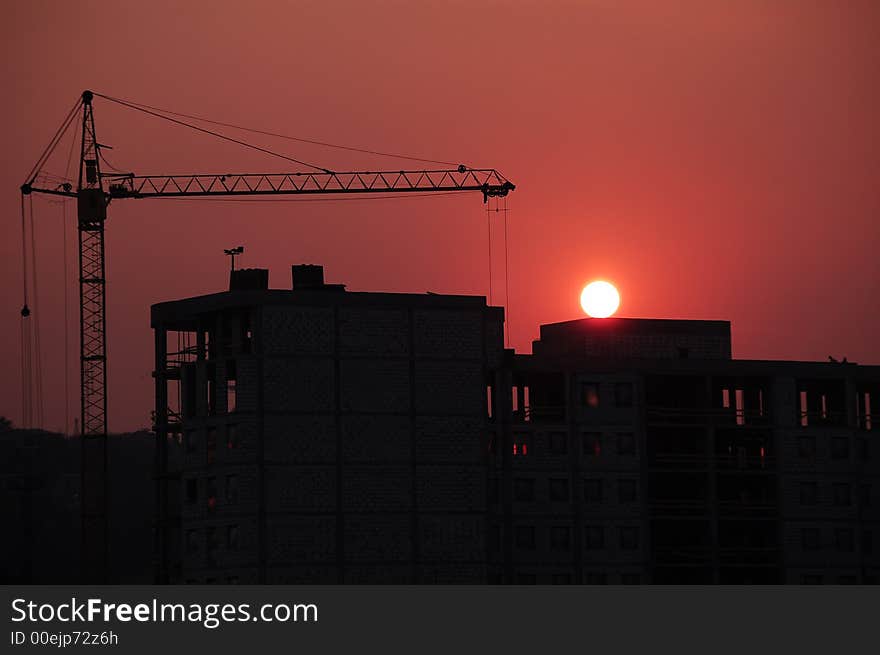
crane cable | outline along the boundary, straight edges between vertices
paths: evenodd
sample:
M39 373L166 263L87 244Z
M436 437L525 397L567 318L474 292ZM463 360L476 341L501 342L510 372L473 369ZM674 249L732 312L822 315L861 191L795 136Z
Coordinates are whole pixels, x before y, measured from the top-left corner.
M29 203L29 213L31 240L31 263L32 291L34 310L33 318L34 368L35 415L36 427L43 428L44 410L44 405L42 383L42 368L40 328L40 321L37 268L36 237L33 204L33 197Z
M492 305L494 299L493 290L492 247L492 230L491 213L503 213L503 236L504 258L503 262L504 272L504 297L505 319L505 339L506 347L510 346L510 310L509 277L508 212L507 199L507 197L491 199L486 206L488 241L488 271L489 287L488 304Z
M508 236L508 216L507 197L503 196L503 203L504 233L505 260L504 264L505 268L505 300L506 346L510 348L510 311L509 288L509 259Z
M69 292L69 274L67 232L67 202L64 198L61 202L62 254L63 278L63 305L64 363L63 367L64 383L64 435L69 437L70 433L69 419L70 413L70 367Z
M21 333L21 370L23 394L22 399L24 422L29 425L36 419L42 425L43 415L42 370L39 319L35 312L33 326L27 320L32 313L28 303L27 219L26 219L24 192L21 199L22 226L23 299ZM330 174L331 170L185 122L163 115L163 113L248 132L327 147L388 157L455 166L452 162L359 148L250 128L133 102L98 93L93 95L203 133ZM83 102L79 97L66 115L50 141L28 174L26 185L31 185L37 178L46 162L69 129ZM69 342L66 329L69 321L67 289L68 272L67 268L66 202L62 202L62 234L65 288L64 304L65 340L64 348L65 354L65 431L69 412ZM37 304L36 246L33 213L33 197L29 205L31 237L31 257L30 268L33 293L34 311ZM69 181L70 164L76 140L74 133L65 172ZM112 170L122 172L105 158L99 145L96 153ZM490 294L491 298L491 228L490 224ZM374 198L383 199L408 196L391 196ZM38 392L35 407L33 391ZM65 179L58 176L56 181Z
M23 286L23 303L21 311L21 376L22 398L22 427L42 427L44 415L40 331L39 324L35 226L33 215L33 199L31 198L26 211L24 193L21 197L21 207ZM32 298L34 307L33 320L29 320L33 314L29 306L28 281L29 272L31 280ZM30 263L28 259L28 222L30 226Z
M101 97L118 102L126 103L130 106L142 109L147 109L184 118L187 118L215 125L283 139L343 150L400 159L452 166L459 165L453 162L399 154L342 145L311 139L282 134L234 124L210 119L195 115L178 112L128 100L124 100L96 93Z
M25 187L30 186L37 178L46 162L69 129L81 105L81 100L77 99L28 174L21 195L22 282L23 302L20 313L22 317L20 335L21 339L20 350L21 383L22 391L22 427L42 427L43 421L42 364L39 322L36 259L36 243L33 213L33 197L31 197L26 212L25 201ZM33 291L34 321L28 320L32 313L29 305L28 282L29 272ZM28 261L28 222L30 223L31 253L31 262Z
M21 198L21 225L23 302L21 313L21 336L20 353L22 408L22 427L27 428L31 427L32 420L31 403L31 356L30 352L31 336L31 323L27 320L30 315L28 302L27 265L27 245L25 197L22 193Z
M491 218L491 208L490 210L491 203L486 202L487 229L488 239L488 303L491 307L493 300L492 275L492 241Z
M65 409L64 422L64 434L70 436L70 367L71 363L70 350L70 320L69 316L70 294L67 229L67 210L68 198L61 198L62 222L62 250L63 280L64 354L64 405ZM74 133L69 150L67 165L65 169L65 174L70 180L72 158L77 139Z
M27 177L27 184L32 184L36 178L41 168L52 153L60 140L66 132L77 113L82 101L79 98L67 115L49 143L46 147L33 167Z
M306 162L241 140L176 119L136 105L120 99L115 98L98 93L94 93L94 95L130 108L153 116L221 139L277 157L302 165L310 167L328 174L333 174L333 172L327 168Z

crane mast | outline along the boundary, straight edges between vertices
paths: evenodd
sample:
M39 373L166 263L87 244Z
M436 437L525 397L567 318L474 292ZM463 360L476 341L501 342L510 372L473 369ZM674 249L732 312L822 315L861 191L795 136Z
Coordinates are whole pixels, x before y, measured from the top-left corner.
M105 581L108 554L107 397L106 310L105 246L104 231L107 204L101 176L99 145L96 136L91 92L85 91L82 97L82 138L77 193L78 242L79 250L81 421L81 489L84 579Z
M108 506L109 502L108 467L105 228L108 206L113 199L179 197L286 195L452 192L481 192L485 203L490 197L504 197L516 186L494 169L474 169L461 165L452 169L336 172L331 171L286 173L162 175L107 174L101 172L101 144L97 141L92 101L96 93L84 91L81 97L81 145L77 189L66 183L49 188L34 185L40 167L73 120L70 114L20 190L23 195L38 193L75 198L77 203L79 262L80 316L81 445L82 574L84 583L108 583ZM168 417L156 416L157 425ZM105 177L110 181L106 190L103 181Z

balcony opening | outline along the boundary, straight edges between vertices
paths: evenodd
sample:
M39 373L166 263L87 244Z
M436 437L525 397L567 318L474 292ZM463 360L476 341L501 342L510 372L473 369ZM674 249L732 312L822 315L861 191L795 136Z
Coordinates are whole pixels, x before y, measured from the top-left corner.
M565 378L562 374L537 373L533 372L529 375L527 387L524 380L519 381L521 392L519 403L525 421L537 423L546 423L561 422L565 420L566 390ZM575 401L581 403L580 399Z
M819 380L799 380L797 388L800 398L800 426L827 425L845 426L847 422L847 413L845 409L845 400L847 396L845 381L841 379L823 379Z
M196 364L186 364L181 372L180 391L180 410L184 418L193 418L197 416L197 397L196 368Z
M237 385L236 364L235 360L228 360L226 364L226 409L227 413L231 413L235 411L237 406Z
M582 385L582 397L584 406L590 408L598 408L600 404L600 397L599 384L594 382L587 382Z
M206 398L206 412L208 416L216 414L216 393L215 370L213 366L209 365L206 369L206 376L207 376L205 388Z
M180 379L168 379L166 388L167 398L167 422L172 423L179 422L182 415L182 405L186 405L183 401L183 386Z
M166 343L167 365L170 368L180 367L182 364L195 362L198 358L198 332L194 331L182 331L168 330L166 333Z
M864 392L857 394L857 403L856 412L857 414L859 427L864 430L868 431L872 430L871 402L871 393L865 390Z

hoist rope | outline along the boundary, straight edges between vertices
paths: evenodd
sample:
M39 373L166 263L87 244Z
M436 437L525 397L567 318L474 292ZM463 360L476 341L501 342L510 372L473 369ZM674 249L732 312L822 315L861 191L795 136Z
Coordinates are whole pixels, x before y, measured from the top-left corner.
M25 311L28 305L27 272L27 252L26 223L25 196L23 193L20 198L21 202L21 229L22 251L22 269L24 273L22 277L23 289L23 300L22 315L26 317Z
M30 312L28 305L27 262L27 230L25 203L25 195L21 194L21 225L23 302L21 312L20 349L21 355L20 364L22 411L22 427L27 428L31 427L31 390L30 323L28 319Z
M43 399L40 324L37 263L36 238L33 204L34 205L32 197L29 203L29 214L31 241L31 263L33 315L33 349L34 371L35 415L36 427L43 427L43 409L44 403Z
M67 198L62 198L60 203L62 212L63 277L64 353L64 383L65 405L64 425L65 435L70 435L70 389L71 367L72 361L70 351L70 275L68 254L67 225ZM70 145L65 173L70 180L72 174L71 170L74 150L77 142L75 131Z
M491 221L491 210L490 208L491 202L487 202L486 205L487 229L488 239L488 303L491 307L493 300L492 275L492 244Z
M506 195L503 199L504 237L505 255L505 306L506 340L507 347L510 347L510 311L509 288L509 259L508 236L508 216L507 199Z
M62 215L62 244L63 253L62 257L63 271L63 304L64 364L63 368L64 378L65 411L64 420L64 433L67 437L70 433L69 427L70 407L70 365L71 361L70 354L69 285L69 271L67 237L67 202L65 198L61 203Z
M21 345L20 349L21 353L21 382L22 404L22 428L30 428L32 423L31 408L30 343L30 322L26 320L21 320Z

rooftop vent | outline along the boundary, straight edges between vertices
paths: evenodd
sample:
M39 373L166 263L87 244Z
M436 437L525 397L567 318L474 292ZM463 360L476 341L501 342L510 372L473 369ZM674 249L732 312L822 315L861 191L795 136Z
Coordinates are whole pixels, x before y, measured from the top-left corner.
M323 266L310 264L301 264L297 265L292 265L292 286L294 290L323 290L344 291L344 285L338 284L333 284L329 285L324 283L324 277Z
M323 266L319 265L305 264L300 264L291 266L292 272L292 279L293 289L311 289L323 287L324 281Z
M239 269L230 271L230 291L259 290L268 290L268 285L269 273L268 269L262 269L253 268L249 269Z

